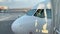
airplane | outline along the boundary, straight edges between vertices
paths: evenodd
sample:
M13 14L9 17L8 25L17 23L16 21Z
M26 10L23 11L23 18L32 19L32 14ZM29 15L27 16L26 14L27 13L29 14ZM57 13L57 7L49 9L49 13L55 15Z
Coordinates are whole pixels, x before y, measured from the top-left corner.
M50 31L51 26L52 14L51 9L47 9L43 8L43 9L38 8L40 9L36 8L40 6L38 6L39 4L39 3L35 6L33 6L37 9L32 9L28 11L25 15L21 17L16 19L12 24L11 27L12 31L16 34L51 34L49 33Z

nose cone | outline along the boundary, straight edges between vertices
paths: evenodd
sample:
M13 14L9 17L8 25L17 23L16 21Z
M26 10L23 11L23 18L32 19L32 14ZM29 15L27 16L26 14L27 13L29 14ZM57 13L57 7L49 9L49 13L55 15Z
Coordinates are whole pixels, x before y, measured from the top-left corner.
M34 25L36 18L33 16L24 16L20 18L19 18L15 21L14 22L11 27L13 32L17 34L29 34L29 32L33 32L35 29L35 23Z

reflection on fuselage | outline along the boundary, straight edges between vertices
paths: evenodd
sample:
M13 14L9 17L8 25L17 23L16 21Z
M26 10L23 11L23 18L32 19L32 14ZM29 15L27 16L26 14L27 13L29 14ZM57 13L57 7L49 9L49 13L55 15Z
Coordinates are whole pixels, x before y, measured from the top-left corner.
M48 30L46 29L47 27L47 23L46 23L42 26L43 28L42 29L42 33L48 33ZM38 22L36 18L35 24L35 28L39 27L38 26ZM40 30L36 29L36 32L40 32Z

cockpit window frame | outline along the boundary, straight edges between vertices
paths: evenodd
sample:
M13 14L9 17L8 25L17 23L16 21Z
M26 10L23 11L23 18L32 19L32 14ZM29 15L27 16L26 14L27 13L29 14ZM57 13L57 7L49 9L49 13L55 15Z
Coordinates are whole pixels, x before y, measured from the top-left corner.
M35 13L34 16L39 17L40 18L40 17L35 15L36 14L38 10L42 10L40 9L38 9ZM48 18L52 18L52 12L50 17L46 17ZM51 10L52 9L47 9L45 10L48 11L48 10L51 11ZM45 18L45 17L46 16L42 17L41 18ZM45 9L42 9L44 12ZM47 16L48 16L48 15L47 14Z

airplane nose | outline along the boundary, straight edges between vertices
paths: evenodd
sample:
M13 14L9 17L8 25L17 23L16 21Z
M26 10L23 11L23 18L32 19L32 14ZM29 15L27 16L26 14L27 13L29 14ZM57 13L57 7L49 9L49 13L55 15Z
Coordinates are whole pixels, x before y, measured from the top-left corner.
M11 28L14 33L23 34L33 34L33 33L35 30L35 25L34 27L35 23L34 25L35 19L35 17L34 16L30 17L32 16L23 16L19 18L12 23Z
M45 24L45 20L34 16L23 16L21 17L16 20L12 24L11 28L13 32L17 34L42 34L42 33L46 33L47 32L48 33L48 30L49 28L48 28L49 26L47 27L47 24ZM50 21L49 22L50 23ZM45 32L45 31L47 31ZM45 25L44 25L45 24ZM48 24L49 25L49 24ZM45 27L45 28L44 27ZM47 30L46 30L47 29Z

